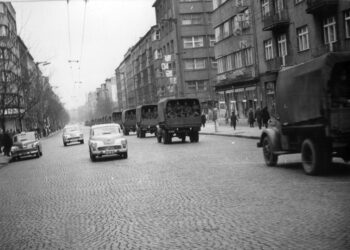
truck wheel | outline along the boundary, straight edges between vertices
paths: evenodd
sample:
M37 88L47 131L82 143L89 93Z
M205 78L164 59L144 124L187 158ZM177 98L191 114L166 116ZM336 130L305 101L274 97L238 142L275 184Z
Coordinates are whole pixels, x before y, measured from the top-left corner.
M165 144L169 144L171 141L170 136L168 132L169 131L163 130L163 143Z
M141 137L140 136L139 129L137 129L136 134L137 138Z
M186 140L186 134L183 134L181 137L182 142L184 143Z
M276 166L277 164L278 159L278 155L274 154L272 151L272 144L268 136L265 136L263 140L263 154L265 162L267 166Z
M162 141L162 136L157 134L156 136L157 138L158 143L161 143Z
M143 131L140 132L140 137L143 138L145 138L145 132Z
M197 131L195 132L193 132L193 136L194 142L198 142L199 140L199 132Z
M303 167L304 171L307 175L317 175L326 173L331 163L331 156L330 147L327 143L310 139L305 139L302 144L301 150L302 162Z

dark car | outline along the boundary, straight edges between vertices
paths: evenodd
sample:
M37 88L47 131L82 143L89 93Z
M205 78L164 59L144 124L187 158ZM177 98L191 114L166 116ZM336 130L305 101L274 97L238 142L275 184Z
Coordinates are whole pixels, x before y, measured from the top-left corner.
M11 154L12 160L16 160L22 157L31 156L35 156L39 158L42 154L42 145L38 136L37 132L33 131L29 132L24 132L17 134L13 136L13 145L11 149Z
M158 119L157 105L155 104L151 104L149 105L141 105L136 108L136 127L137 137L141 138L145 138L146 133L151 133L151 134L155 133L157 129Z
M166 98L158 101L158 116L157 139L159 143L163 140L164 144L171 143L173 137L178 137L184 142L187 136L189 136L191 142L199 142L199 133L201 126L201 109L199 101L197 98Z

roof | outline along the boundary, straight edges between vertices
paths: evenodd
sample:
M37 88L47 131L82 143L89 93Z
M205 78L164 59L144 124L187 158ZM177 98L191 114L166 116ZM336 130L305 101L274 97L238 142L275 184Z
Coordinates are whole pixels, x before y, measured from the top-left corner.
M91 126L91 129L99 128L104 127L108 127L113 126L120 127L120 125L115 123L107 123L105 124L100 124Z

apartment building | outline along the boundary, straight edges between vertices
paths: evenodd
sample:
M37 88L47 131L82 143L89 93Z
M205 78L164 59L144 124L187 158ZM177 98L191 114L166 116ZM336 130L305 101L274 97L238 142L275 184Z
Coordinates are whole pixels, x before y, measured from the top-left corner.
M158 64L154 66L157 90L157 94L159 98L168 97L197 97L204 104L204 108L211 104L215 97L214 87L216 79L216 63L214 59L214 32L211 26L211 20L212 2L207 0L156 0L153 5L156 13L156 21L158 29L159 47L153 50L154 60L158 60Z
M294 65L302 63L324 54L330 51L350 51L350 1L334 0L259 0L254 2L254 12L256 27L256 32L259 63L259 84L263 92L261 101L262 105L267 106L270 112L274 112L276 80L278 73L281 67Z
M259 105L258 100L261 99L262 94L258 84L258 59L256 56L256 43L255 30L252 5L254 0L213 0L213 6L212 23L215 33L215 58L217 62L217 81L215 89L219 96L220 107L230 113L234 110L240 118L246 118L251 107L254 111Z

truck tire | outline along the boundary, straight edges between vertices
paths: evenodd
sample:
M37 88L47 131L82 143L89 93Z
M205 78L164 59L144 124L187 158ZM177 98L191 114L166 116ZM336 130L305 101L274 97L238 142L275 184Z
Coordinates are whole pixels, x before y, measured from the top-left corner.
M278 155L274 154L272 151L272 143L269 137L267 136L266 135L263 139L263 141L262 146L264 159L267 166L276 166L277 164L278 159Z
M301 151L302 163L304 171L307 175L318 175L326 173L331 163L331 152L329 144L321 140L320 141L313 139L307 139L304 140L301 147Z
M194 142L198 142L199 140L199 133L200 132L197 131L193 132L193 138Z
M186 134L185 133L181 135L181 139L183 143L186 141Z
M140 132L139 129L137 129L136 134L137 138L141 137L140 136Z
M140 133L140 138L145 138L145 132L141 130Z
M157 138L158 143L161 143L162 141L162 136L157 134L156 136Z

